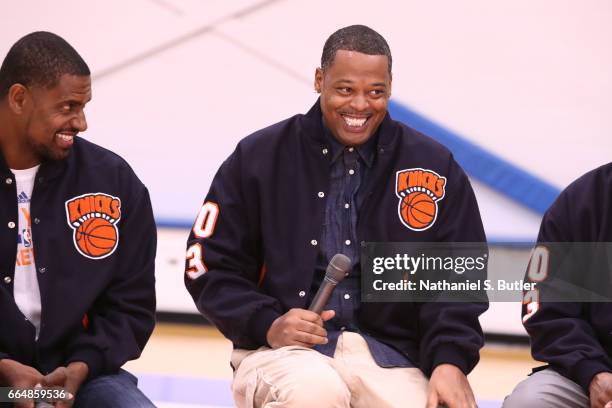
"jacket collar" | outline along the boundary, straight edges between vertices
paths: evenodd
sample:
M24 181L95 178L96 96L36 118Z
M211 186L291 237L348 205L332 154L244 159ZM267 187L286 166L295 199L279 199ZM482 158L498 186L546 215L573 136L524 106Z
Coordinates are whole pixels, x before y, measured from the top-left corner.
M60 175L64 169L68 165L68 161L73 160L74 151L75 146L73 146L72 150L67 158L62 160L47 160L42 162L39 169L37 173L37 177L41 178L48 180L53 179ZM4 177L12 177L13 174L7 164L3 154L0 154L0 174ZM75 138L75 145L77 142L77 138Z

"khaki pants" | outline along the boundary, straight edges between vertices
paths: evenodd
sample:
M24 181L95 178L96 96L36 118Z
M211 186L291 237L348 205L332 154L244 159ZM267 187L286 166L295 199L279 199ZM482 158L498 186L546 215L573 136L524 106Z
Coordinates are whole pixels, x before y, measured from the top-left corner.
M322 407L387 408L385 407L424 408L426 404L428 383L426 378L418 368L381 368L375 362L363 337L356 333L344 332L338 340L334 358L330 358L314 350L297 346L289 346L277 349L263 347L257 350L235 350L232 354L232 363L235 368L232 390L235 402L239 408Z
M578 384L559 374L555 371L549 368L535 373L528 377L516 386L512 393L504 399L503 408L589 408L590 406L589 398L584 391Z

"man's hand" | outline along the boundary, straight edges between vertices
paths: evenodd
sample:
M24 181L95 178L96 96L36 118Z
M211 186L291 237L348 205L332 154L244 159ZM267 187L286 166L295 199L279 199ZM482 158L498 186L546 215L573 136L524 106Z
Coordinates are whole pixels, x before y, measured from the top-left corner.
M608 372L601 372L594 377L589 386L590 400L590 404L591 408L608 408L612 407L612 373Z
M429 382L428 393L427 408L437 408L440 404L444 404L449 408L477 408L474 396L465 374L457 367L451 364L441 364L434 369Z
M268 344L274 349L290 345L297 345L310 348L318 344L327 344L327 333L323 326L324 322L334 317L335 313L333 310L325 310L319 315L309 310L294 308L289 311L275 320L270 327L266 336Z
M15 388L35 388L36 385L41 383L43 376L39 371L29 366L24 365L14 360L8 359L2 359L0 362L0 385ZM34 408L34 402L28 402L24 403L15 404L15 408Z
M55 405L56 408L69 408L73 406L75 397L78 390L83 382L87 377L88 373L88 366L83 362L78 361L70 363L67 367L59 367L47 375L42 380L42 385L46 387L51 387L55 386L64 388L71 394L69 400L56 402Z

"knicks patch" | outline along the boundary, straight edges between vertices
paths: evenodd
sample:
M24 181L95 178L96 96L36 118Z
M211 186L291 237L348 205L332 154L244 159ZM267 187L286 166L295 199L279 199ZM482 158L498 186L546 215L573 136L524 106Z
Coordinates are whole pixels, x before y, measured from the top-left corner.
M116 225L121 217L121 199L104 193L87 193L65 201L66 212L68 225L73 229L73 243L80 254L91 259L102 259L112 254L117 247L119 239L119 233Z
M422 231L428 229L434 224L437 217L438 209L438 201L444 198L445 192L446 178L431 170L419 168L399 170L396 174L396 195L400 199L398 207L398 214L401 222L408 228L415 231Z

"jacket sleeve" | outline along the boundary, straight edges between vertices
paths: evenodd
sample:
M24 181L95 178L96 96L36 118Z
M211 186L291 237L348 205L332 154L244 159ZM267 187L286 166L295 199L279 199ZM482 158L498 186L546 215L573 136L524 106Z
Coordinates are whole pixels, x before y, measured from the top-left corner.
M586 303L556 302L541 302L537 299L530 299L530 303L525 303L522 308L523 324L531 339L532 355L536 360L546 362L559 373L577 383L588 393L589 386L593 377L599 372L612 371L612 362L602 347L593 328L586 317L590 306ZM583 222L588 222L588 213L581 212L580 220L575 219L576 209L570 207L572 201L564 191L543 218L537 242L578 242L586 239L576 236L571 226L575 228ZM551 287L546 280L539 284L541 291ZM555 271L550 270L549 275L554 277ZM553 269L555 262L550 262Z
M122 216L119 225L119 245L113 278L103 294L98 297L88 312L83 330L72 338L66 348L66 364L75 361L83 361L89 366L89 379L101 374L115 372L127 361L139 357L154 328L155 322L155 277L154 273L157 236L148 190L138 181L138 186L134 188L129 201L122 206Z
M280 302L258 290L258 282L264 270L259 222L259 195L255 182L249 179L244 170L239 145L235 152L223 163L213 180L210 190L200 210L188 239L185 280L185 284L199 311L219 329L236 347L253 349L267 344L266 334L273 321L283 313Z
M446 363L455 365L467 375L475 366L479 360L479 351L484 342L482 330L478 318L489 307L487 302L445 302L433 301L420 304L419 322L421 335L420 342L420 358L422 370L429 376L438 365ZM486 239L475 195L468 179L463 171L451 156L447 178L447 188L444 200L446 205L440 208L438 223L438 240L446 242L486 242Z

